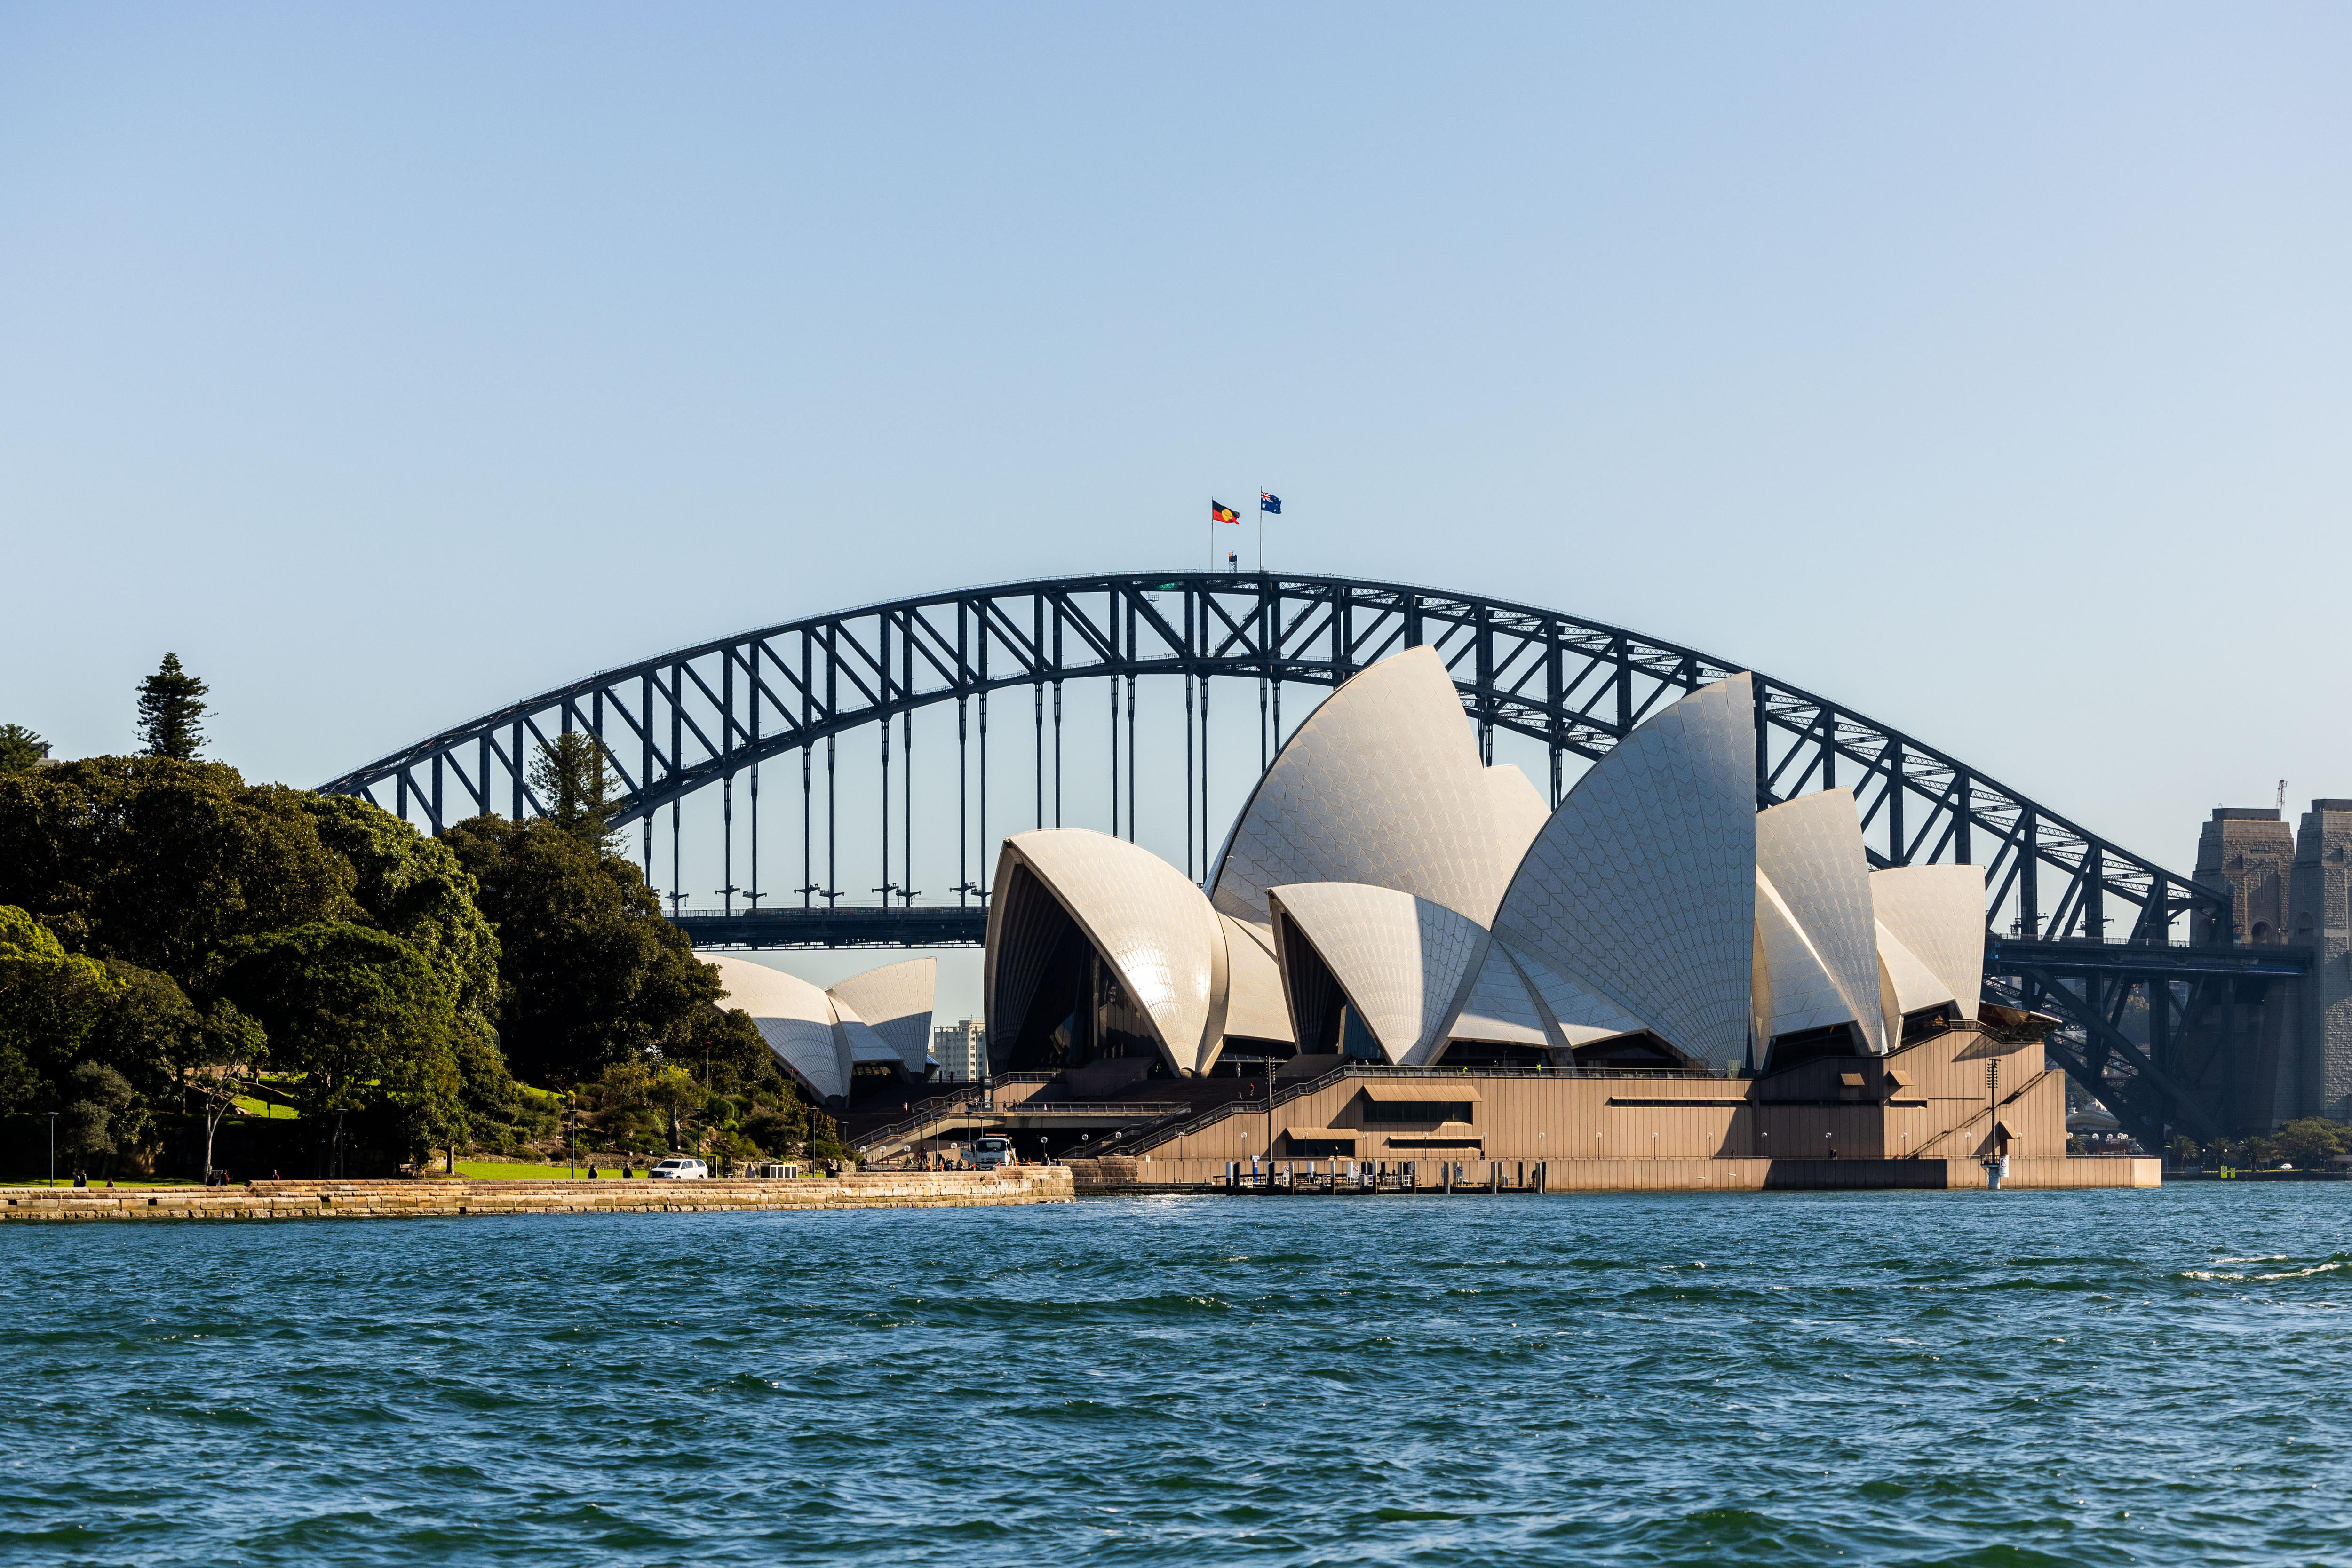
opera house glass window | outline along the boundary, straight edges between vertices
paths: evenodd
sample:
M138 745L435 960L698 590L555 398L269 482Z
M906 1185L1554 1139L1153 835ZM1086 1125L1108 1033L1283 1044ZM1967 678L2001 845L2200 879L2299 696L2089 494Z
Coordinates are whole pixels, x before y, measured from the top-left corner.
M1115 970L1102 960L1079 929L1066 927L1043 976L1013 1047L1011 1067L1013 1071L1059 1071L1106 1059L1153 1059L1159 1055L1150 1037L1149 1021L1123 987Z

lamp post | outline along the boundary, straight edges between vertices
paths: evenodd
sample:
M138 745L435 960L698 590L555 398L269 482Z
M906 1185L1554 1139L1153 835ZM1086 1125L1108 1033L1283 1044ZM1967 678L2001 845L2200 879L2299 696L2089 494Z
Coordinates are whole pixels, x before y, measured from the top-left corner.
M1266 1058L1266 1080L1267 1163L1269 1182L1271 1178L1271 1158L1275 1142L1274 1104L1273 1089L1276 1073L1276 1065L1274 1058L1270 1056Z
M58 1112L53 1111L48 1113L48 1186L55 1187L55 1123Z

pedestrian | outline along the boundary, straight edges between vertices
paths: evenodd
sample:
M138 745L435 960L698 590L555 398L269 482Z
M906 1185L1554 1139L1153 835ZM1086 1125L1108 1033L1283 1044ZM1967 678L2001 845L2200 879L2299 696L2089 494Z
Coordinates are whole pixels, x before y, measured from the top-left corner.
M274 1183L282 1180L278 1168L273 1168L271 1179Z
M78 1189L86 1189L88 1185L86 1172L80 1168L77 1167L74 1173L72 1185Z
M593 1159L588 1164L587 1171L587 1179L593 1180L599 1179L599 1170Z

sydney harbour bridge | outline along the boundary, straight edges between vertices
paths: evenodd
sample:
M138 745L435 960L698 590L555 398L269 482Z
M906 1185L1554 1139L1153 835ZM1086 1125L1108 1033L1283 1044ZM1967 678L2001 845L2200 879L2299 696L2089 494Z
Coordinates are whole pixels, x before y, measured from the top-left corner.
M636 828L652 880L667 826L670 915L700 947L976 946L982 941L996 837L1064 821L1065 802L1084 795L1092 822L1151 844L1204 879L1224 824L1213 813L1211 777L1254 780L1283 741L1286 689L1296 725L1324 691L1386 655L1424 644L1444 657L1489 763L1498 741L1528 760L1555 805L1578 770L1684 693L1748 667L1558 610L1401 584L1307 575L1180 571L1061 576L957 590L795 619L611 668L496 710L345 773L321 787L366 798L435 833L475 814L536 815L530 760L560 732L594 736L621 790L616 823ZM1754 672L1759 809L1822 788L1853 789L1874 866L1950 861L1983 865L1988 878L1987 992L2066 1020L2049 1054L2153 1150L2174 1130L2207 1139L2229 1131L2244 1009L2274 980L2308 970L2307 950L2232 941L2230 892L2159 867L1931 745L1761 672ZM720 908L688 910L678 868L684 805L715 798ZM932 868L953 839L955 883L944 892L919 890L918 836ZM761 885L762 819L769 825L768 865L793 874L782 895ZM861 843L841 842L845 783ZM784 854L775 851L778 784L787 797ZM953 805L946 805L940 745L952 746ZM2180 942L2199 915L2216 941Z

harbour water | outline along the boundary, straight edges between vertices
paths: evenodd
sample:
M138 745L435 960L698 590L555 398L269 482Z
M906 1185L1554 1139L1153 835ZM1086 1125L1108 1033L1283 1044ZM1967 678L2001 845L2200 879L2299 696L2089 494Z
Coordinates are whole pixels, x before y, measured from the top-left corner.
M2213 1184L2138 1192L1095 1201L1031 1209L496 1218L352 1225L64 1226L0 1229L1 1560L24 1563L2306 1563L2352 1557L2352 1188Z

